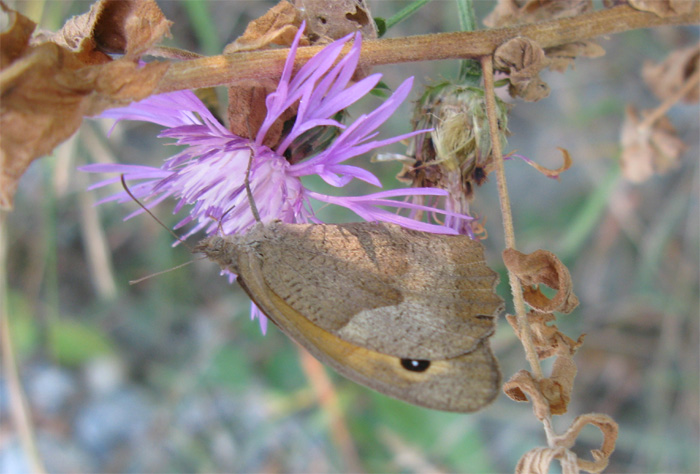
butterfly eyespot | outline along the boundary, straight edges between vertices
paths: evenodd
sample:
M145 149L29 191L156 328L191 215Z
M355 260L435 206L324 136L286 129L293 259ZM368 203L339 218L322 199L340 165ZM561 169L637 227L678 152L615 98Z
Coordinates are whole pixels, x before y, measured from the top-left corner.
M427 370L430 366L432 362L426 360L402 359L401 360L401 364L404 369L414 372L423 372Z

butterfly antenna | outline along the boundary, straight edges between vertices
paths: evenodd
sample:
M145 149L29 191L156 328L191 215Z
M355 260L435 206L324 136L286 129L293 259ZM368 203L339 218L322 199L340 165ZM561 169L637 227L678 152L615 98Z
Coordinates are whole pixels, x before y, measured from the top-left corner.
M181 268L186 266L196 261L203 260L207 258L206 256L200 256L202 257L192 260L188 261L176 266L163 271L157 272L135 280L129 280L129 285L134 285L146 280L150 279L150 278L162 275Z
M179 236L171 229L167 226L158 218L142 203L134 195L129 188L125 180L125 175L121 173L121 183L126 193L147 213L161 226L165 229L178 241L182 244L189 250L192 252L194 252L192 248ZM144 280L142 279L137 281Z

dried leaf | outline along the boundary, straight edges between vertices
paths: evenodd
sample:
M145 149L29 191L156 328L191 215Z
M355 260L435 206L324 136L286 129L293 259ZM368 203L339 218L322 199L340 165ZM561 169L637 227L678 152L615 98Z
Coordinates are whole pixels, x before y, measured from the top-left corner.
M570 338L561 332L555 324L547 325L556 319L552 313L542 313L531 310L527 315L527 324L529 325L533 344L536 350L539 359L542 360L556 355L561 347L566 347L572 355L583 343L584 335L581 335L577 341ZM522 336L517 319L514 315L507 315L506 319L513 328L518 338L522 340Z
M172 23L166 20L155 2L145 1L101 0L93 4L88 13L70 18L58 32L51 34L43 34L35 39L41 42L52 42L78 54L81 61L86 64L99 64L112 61L106 53L124 54L126 60L136 61L164 36L169 34L169 28Z
M660 17L667 17L690 13L694 7L695 2L686 0L627 0L630 6L638 10L651 12Z
M484 20L484 24L492 28L525 24L574 16L593 11L593 4L591 0L500 0L494 9ZM545 55L550 60L546 66L553 71L564 72L569 66L573 66L574 59L579 56L594 57L602 56L605 50L593 40L586 40L545 49Z
M562 153L564 162L559 168L552 170L540 165L532 160L528 159L524 159L524 161L544 175L550 178L559 179L560 174L572 167L572 160L567 150L558 146L557 149Z
M0 9L7 14L8 20L8 26L0 35L0 69L3 69L16 59L22 55L28 47L31 36L36 26L36 24L26 17L9 8L2 2L0 2Z
M516 474L546 474L550 472L550 466L553 460L557 459L561 460L563 474L577 474L580 472L576 462L576 454L564 448L556 448L538 447L524 454L519 461L515 470Z
M551 440L552 444L558 447L563 447L568 449L574 446L576 439L581 431L586 425L590 424L599 428L603 435L604 439L600 449L595 449L590 452L595 461L577 459L578 468L587 472L594 473L602 472L608 466L609 458L615 448L619 427L615 421L607 415L596 413L590 413L584 415L578 416L567 431L562 435L555 437Z
M604 48L594 41L586 40L562 45L545 49L545 54L550 60L548 68L553 71L564 72L570 65L573 69L574 63L574 59L578 57L585 57L594 58L604 56L605 52Z
M551 376L538 381L534 379L529 372L522 370L517 373L504 385L503 389L507 396L516 401L527 401L527 394L532 398L535 415L541 420L550 415L560 415L566 413L577 371L576 365L573 361L573 356L583 339L578 342L573 341L575 346L570 346L564 335L557 346L556 351L557 358L554 363Z
M4 63L0 75L0 92L2 96L0 107L0 127L3 132L0 144L0 208L11 209L18 180L33 160L49 152L78 129L84 115L94 115L109 107L125 105L150 95L167 69L168 63L152 63L140 68L136 61L135 51L142 51L166 33L170 23L161 15L155 15L157 7L153 1L134 1L115 2L101 1L88 14L99 18L98 22L74 19L71 27L62 30L62 40L84 49L74 50L50 41L41 43L22 34L11 33L12 41L0 42L1 58L13 61ZM92 25L92 34L96 37L107 31L123 31L125 35L124 57L113 61L109 56L96 54L99 44L117 44L87 39L88 32L77 25ZM12 12L16 21L26 25L28 20L16 12ZM110 11L119 12L118 19L109 17Z
M650 61L645 62L642 71L642 77L652 91L659 99L664 100L671 98L678 93L694 73L698 72L698 65L700 61L700 45L695 45L687 48L671 52L665 60L657 64ZM700 97L700 91L696 86L682 98L687 103L697 103Z
M534 310L547 313L555 311L569 314L578 304L578 299L573 292L571 277L567 268L553 253L543 250L539 250L527 255L510 248L503 251L503 260L508 269L516 275L523 286L523 294L526 301ZM544 284L558 291L552 299L547 298L535 285Z
M553 436L549 441L551 447L541 447L531 450L521 458L516 468L516 473L528 474L532 473L545 474L549 472L549 466L554 459L560 460L563 474L576 473L582 471L593 473L600 473L608 466L610 456L614 451L619 428L616 422L606 414L589 413L576 418L564 435ZM575 453L570 450L574 445L581 430L586 424L591 424L599 428L603 434L604 439L600 449L591 450L593 461L579 459Z
M306 33L314 44L324 44L343 37L348 34L360 31L364 39L377 39L377 33L376 26L369 8L365 0L295 0L295 5L301 10L303 17L307 23L307 29Z
M528 400L527 395L529 395L533 403L533 410L535 415L540 421L550 417L550 410L548 401L542 393L539 384L527 370L521 370L512 376L510 380L503 385L503 390L506 395L515 401L524 402Z
M495 8L482 22L487 26L493 28L523 24L572 16L593 11L592 0L499 0Z
M494 54L494 68L508 72L510 81L509 92L512 97L520 96L527 101L537 101L549 95L549 87L539 76L539 72L548 65L548 61L542 48L532 40L522 37L518 37L510 40L498 47Z
M669 119L665 116L651 123L639 117L634 107L628 106L621 134L621 143L622 147L621 160L622 171L625 178L633 182L640 183L645 181L655 174L663 174L679 166L680 162L680 156L687 146L677 135L676 131ZM642 117L649 115L648 111L642 113Z
M573 360L573 356L577 349L583 343L581 337L579 342L574 342L574 346L569 345L570 338L562 335L558 337L561 339L557 347L557 357L553 365L550 377L545 379L540 382L540 388L544 396L549 402L550 410L553 415L558 415L566 413L570 399L574 381L577 372L577 368Z
M224 54L231 54L241 51L268 49L271 45L290 46L302 22L302 18L297 8L286 0L282 0L261 17L249 23L243 35L225 47ZM309 45L306 34L300 41L300 45Z

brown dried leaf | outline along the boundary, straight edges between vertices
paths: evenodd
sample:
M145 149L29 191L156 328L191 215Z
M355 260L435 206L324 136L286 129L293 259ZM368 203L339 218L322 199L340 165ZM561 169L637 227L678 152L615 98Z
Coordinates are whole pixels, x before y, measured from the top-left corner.
M495 8L483 21L484 25L493 28L522 24L573 16L593 11L592 0L499 0Z
M573 356L577 349L582 343L582 337L575 341L558 332L553 337L559 341L553 343L554 353L558 356L554 363L551 376L538 381L532 378L531 374L526 371L520 371L504 385L504 392L512 399L516 401L527 401L526 393L532 398L535 414L540 419L548 414L557 415L566 414L577 370L576 366L573 360ZM509 323L514 326L514 321L509 316Z
M8 26L0 35L0 69L3 69L16 59L22 55L29 46L29 41L36 25L33 21L6 6L3 2L0 2L0 8L8 17Z
M651 124L642 118L649 115L648 111L643 110L641 119L634 107L628 106L621 134L621 143L622 147L621 160L622 171L625 178L633 182L640 183L645 181L655 174L663 174L679 166L680 162L680 156L687 146L677 135L676 130L665 115Z
M276 81L266 80L267 81L242 82L228 88L229 92L229 102L228 111L229 127L232 132L237 135L250 138L254 137L262 124L267 112L265 101L268 94L277 89ZM279 119L272 124L265 137L264 144L271 147L278 143L284 127L284 123L296 115L297 106L294 105L283 112Z
M538 447L524 454L519 461L515 470L515 474L546 474L550 472L550 466L553 460L559 459L562 465L562 474L577 474L580 472L576 462L576 455L570 451L564 448L558 448Z
M225 47L224 54L231 54L241 51L268 49L271 45L290 46L302 21L300 13L293 5L286 0L282 0L261 17L249 23L243 35ZM306 35L300 40L300 45L309 45Z
M93 4L88 13L70 18L59 31L51 34L43 33L34 39L33 44L52 42L78 54L79 59L85 64L101 64L112 60L106 53L124 54L126 60L136 61L164 36L169 35L169 28L172 23L166 20L155 2L147 1L101 0Z
M573 292L571 277L567 268L553 253L541 249L529 254L524 254L508 247L503 253L503 260L508 269L516 275L523 286L523 295L526 302L536 311L547 313L555 311L569 314L578 304L578 299ZM538 284L544 284L558 291L552 299L547 298L538 288Z
M569 153L566 149L559 147L556 148L562 153L564 162L559 168L553 170L545 167L531 160L526 160L526 163L533 167L541 173L546 176L550 178L559 179L560 174L572 167L572 160Z
M573 69L575 57L585 57L594 58L604 56L605 52L604 48L594 41L586 40L562 45L545 49L545 54L550 60L548 68L553 71L564 72L570 65Z
M590 424L599 428L603 435L604 439L600 449L595 449L590 452L595 461L578 459L577 462L579 469L592 473L598 473L603 471L607 467L610 455L614 452L619 428L616 422L608 415L596 413L590 413L577 417L569 428L564 434L555 437L551 440L552 444L558 447L563 447L567 449L573 447L580 432L586 425Z
M563 474L583 472L600 473L607 467L610 455L614 452L618 431L618 424L607 415L594 413L590 413L576 418L565 434L552 437L549 441L550 447L542 447L531 450L521 458L516 468L516 473L548 473L551 462L555 459L561 460ZM593 461L579 459L575 453L570 450L574 445L581 430L586 424L591 424L599 428L603 434L604 439L600 449L591 450ZM536 391L536 383L527 372L521 371L509 381L506 385L513 383L509 388L512 393L519 397L524 395L520 388L532 397L535 405L535 413L540 420L545 419L540 417L542 413L546 413L546 408L541 406L538 416L537 406L542 404L542 397ZM521 401L508 393L515 401Z
M690 13L692 11L695 2L686 0L628 0L629 5L634 8L643 11L651 12L660 17L666 17Z
M700 62L700 45L695 45L687 48L671 52L665 60L657 64L650 61L645 62L642 71L642 77L652 91L659 99L664 100L669 99L676 95L695 72L698 71L698 65ZM696 86L682 98L686 103L697 103L700 97L700 90Z
M548 61L542 48L532 40L522 37L518 37L510 40L498 47L494 54L494 68L508 72L510 81L509 92L512 97L520 96L527 101L537 101L549 95L549 87L539 76L539 72L548 65Z
M558 336L561 340L557 347L557 357L553 365L551 377L545 379L540 382L540 388L544 396L549 402L550 410L553 415L558 415L566 413L570 399L574 381L577 372L577 368L573 360L573 355L582 342L580 337L580 342L574 343L575 347L569 346L568 341L564 340L565 336Z
M84 50L74 51L52 42L36 43L25 35L13 34L13 42L3 41L0 45L3 58L14 58L13 62L5 63L0 73L0 92L2 96L0 107L0 128L3 132L0 143L0 208L11 209L18 180L33 160L48 153L58 144L74 133L80 125L84 115L94 115L109 107L124 105L148 96L153 91L168 67L168 63L152 63L140 68L136 62L126 57L113 61L105 55L107 62L95 65L94 43L80 38L77 26L71 35L66 28L64 37L73 38ZM130 11L129 15L119 17L126 35L126 51L141 51L156 40L156 35L165 34L170 23L161 14L159 20L154 13L155 2L135 0L131 2L123 1L116 11ZM98 24L113 25L103 31L117 30L103 9ZM109 12L113 2L99 2ZM142 42L134 47L129 46L135 41ZM15 20L26 24L26 19ZM145 15L138 19L132 15ZM133 2L133 9L127 8ZM15 18L22 17L15 12Z
M533 403L533 410L536 417L540 420L550 417L550 412L549 403L541 392L539 384L527 370L521 370L512 376L510 380L503 385L503 390L506 395L515 401L524 402L528 400L527 395L529 395Z
M561 347L566 347L572 355L583 343L584 335L581 335L577 341L570 338L561 332L555 324L547 325L556 319L552 313L542 313L531 310L527 315L527 322L531 331L532 342L539 358L541 360L551 357L557 354ZM518 338L522 340L522 336L517 319L514 315L507 315L506 319L513 328Z
M314 44L324 44L343 37L348 34L360 31L364 39L377 39L377 30L371 12L365 0L295 0L295 5L300 9L307 24L306 34Z
M484 24L492 28L525 24L574 16L593 11L593 4L591 0L500 0L494 9L484 20ZM569 66L573 66L574 59L579 56L594 57L602 56L605 52L603 48L594 41L587 40L545 49L545 54L549 61L546 66L553 71L564 72Z

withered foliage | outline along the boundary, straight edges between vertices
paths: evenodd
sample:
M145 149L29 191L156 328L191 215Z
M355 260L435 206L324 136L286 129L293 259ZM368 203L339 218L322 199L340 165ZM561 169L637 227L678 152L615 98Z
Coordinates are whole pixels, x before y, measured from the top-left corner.
M645 82L656 96L661 100L665 100L673 98L699 70L700 60L700 45L695 45L690 47L674 51L663 61L657 64L650 61L645 62L642 69L642 76ZM697 103L700 97L700 88L693 86L681 99L687 103Z
M555 435L551 423L551 416L567 413L577 369L573 357L583 342L584 334L575 340L560 332L555 323L554 311L569 313L579 303L572 290L572 284L569 271L555 255L548 251L538 250L529 255L523 254L513 249L507 249L503 254L504 261L510 272L514 273L524 287L523 293L526 301L532 308L523 322L526 326L522 328L515 316L508 315L507 319L525 345L532 344L539 360L556 356L550 376L536 379L529 371L522 370L513 375L503 388L505 394L515 401L532 401L535 416L544 423L549 446L533 449L524 455L516 468L516 473L548 473L551 462L556 459L561 463L563 472L572 474L582 471L596 473L604 470L615 447L618 425L607 415L593 413L579 416L563 435ZM602 447L591 451L592 460L581 459L571 450L581 430L588 423L599 428L604 436ZM538 287L542 283L558 291L552 299L544 296Z
M331 42L348 34L360 31L364 39L377 39L377 33L376 26L370 10L365 0L335 0L331 2L324 0L295 0L295 5L301 10L303 18L307 21L307 35L314 44L322 44Z
M523 456L516 467L516 474L546 474L550 472L549 467L552 461L556 459L560 461L563 474L573 474L583 471L591 473L600 473L608 466L610 456L614 450L618 433L618 425L606 414L590 413L577 417L564 434L553 437L550 441L550 447L541 447L533 449ZM589 424L598 428L603 435L603 441L600 448L591 450L592 461L578 458L570 449L574 445L579 434L584 427Z
M142 54L169 31L170 22L164 17L154 1L120 0L103 0L94 4L88 13L69 20L61 31L54 33L45 32L32 36L36 26L32 21L0 2L0 6L9 18L9 26L0 36L0 127L2 134L0 145L0 208L11 209L18 181L33 160L51 152L54 147L69 137L78 129L84 116L95 115L109 107L120 106L146 97L151 94L168 67L167 63L153 63L140 67L138 62ZM120 59L111 59L110 53L124 54Z
M690 13L694 7L694 1L684 0L627 0L630 6L636 9L653 13L661 17L666 17Z
M521 97L527 101L537 101L549 95L549 87L539 77L538 72L545 68L563 73L569 66L573 66L575 57L586 57L595 58L605 54L604 49L594 41L590 40L579 41L543 49L532 40L521 38L516 38L501 46L500 58L497 50L494 64L495 68L509 73L510 85L509 93L514 97ZM484 20L485 25L493 28L518 25L579 15L593 11L592 0L499 0L495 8Z
M549 62L544 51L536 42L524 37L520 37L512 39L498 47L494 54L494 67L498 70L507 71L509 80L509 91L512 97L520 97L527 101L537 101L548 96L550 91L549 87L539 76L539 72L548 66Z
M497 4L488 16L484 20L484 25L494 28L521 24L534 23L540 21L579 15L593 11L593 4L592 0L498 0Z
M624 177L630 181L637 183L644 182L656 174L663 174L680 166L680 156L688 146L678 137L677 132L668 118L663 116L651 122L644 120L645 116L649 115L651 111L643 111L641 117L633 106L628 106L621 133L621 164Z
M529 254L525 254L510 248L503 251L503 259L507 268L517 276L524 288L523 292L525 300L534 310L547 313L555 311L569 314L578 304L578 299L573 292L573 287L569 271L563 263L551 252L541 249ZM539 287L541 283L558 291L554 297L550 299L542 293Z

